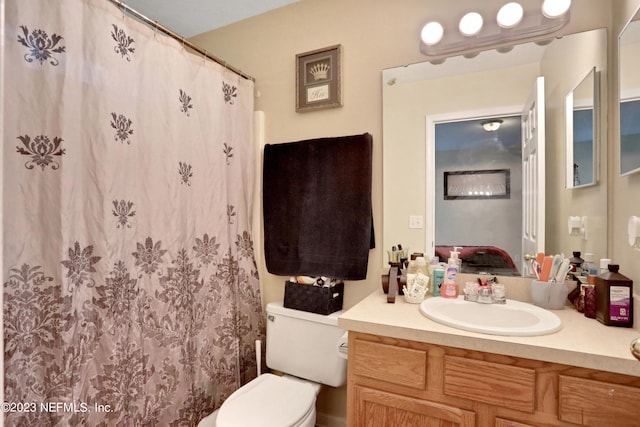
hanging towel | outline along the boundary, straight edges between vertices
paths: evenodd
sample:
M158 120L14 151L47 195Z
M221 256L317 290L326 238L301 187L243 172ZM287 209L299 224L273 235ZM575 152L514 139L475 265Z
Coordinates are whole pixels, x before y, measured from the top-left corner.
M280 144L267 144L264 149L263 184L264 248L267 270L271 273L284 276L299 275L323 276L348 280L361 280L366 278L369 250L374 247L371 195L372 167L372 136L368 133L360 135L316 139Z

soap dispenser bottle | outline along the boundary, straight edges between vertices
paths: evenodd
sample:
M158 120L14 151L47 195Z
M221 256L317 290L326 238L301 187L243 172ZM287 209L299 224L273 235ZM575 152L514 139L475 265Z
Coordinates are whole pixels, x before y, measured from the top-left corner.
M458 267L458 272L461 272L462 268L462 261L459 257L460 252L458 250L462 248L454 246L454 250L450 252L450 257L448 260L448 264L450 264L454 261Z
M459 270L458 263L458 258L454 256L453 257L454 253L452 251L446 270L445 277L441 293L443 297L448 298L457 298L459 294L459 288L456 282L457 274Z

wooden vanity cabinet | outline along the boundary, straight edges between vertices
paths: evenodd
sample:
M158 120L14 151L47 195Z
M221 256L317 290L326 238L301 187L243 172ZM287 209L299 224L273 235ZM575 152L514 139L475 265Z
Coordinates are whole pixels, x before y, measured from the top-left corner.
M640 378L590 369L457 348L441 346L349 331L348 394L347 419L349 427L477 426L514 427L541 426L640 426Z

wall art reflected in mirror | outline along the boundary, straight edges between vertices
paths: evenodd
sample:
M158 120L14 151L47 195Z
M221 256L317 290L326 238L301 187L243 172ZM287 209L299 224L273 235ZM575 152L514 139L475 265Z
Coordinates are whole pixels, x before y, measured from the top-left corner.
M566 185L568 189L584 187L595 185L598 180L598 126L599 116L598 112L599 100L599 73L593 66L583 80L567 95L565 103L566 112L565 116L566 138Z
M561 37L548 43L515 45L508 53L483 51L473 58L449 57L442 64L419 63L383 70L383 245L387 248L400 244L432 257L438 247L461 246L494 247L507 254L515 266L512 272L488 269L489 273L509 275L528 274L522 269L527 251L523 244L524 225L544 217L545 226L538 234L546 253L590 252L598 259L606 256L607 229L606 194L606 160L600 164L600 181L577 192L567 192L565 184L565 97L584 77L586 72L594 67L600 70L607 70L606 29L599 29ZM461 148L456 155L465 164L447 171L510 168L510 201L518 201L517 217L508 223L499 219L506 209L498 205L506 200L443 200L443 166L435 157L435 126L447 121L498 119L515 118L519 137L522 115L535 83L544 75L542 95L546 103L535 131L546 137L537 154L544 169L526 186L522 184L524 174L515 163L523 163L521 139L512 165L498 165L493 154L484 155L470 146L471 139L457 138ZM566 227L567 218L571 216L588 216L590 229L588 241L568 234ZM525 193L539 195L547 206L541 213L523 206ZM498 150L510 150L499 131L495 134L486 131L483 139L491 141ZM598 113L601 123L596 140L606 133L606 102L602 100ZM491 242L479 233L487 228L505 242ZM409 217L424 216L423 229L411 226ZM604 144L599 144L594 155L596 161L606 155ZM494 220L493 225L481 227L478 215ZM439 215L443 201L453 205L446 215ZM464 230L462 236L450 237L456 232ZM428 181L437 181L431 188Z
M620 174L625 175L640 172L640 119L640 72L640 11L638 11L619 35L619 52L620 126Z

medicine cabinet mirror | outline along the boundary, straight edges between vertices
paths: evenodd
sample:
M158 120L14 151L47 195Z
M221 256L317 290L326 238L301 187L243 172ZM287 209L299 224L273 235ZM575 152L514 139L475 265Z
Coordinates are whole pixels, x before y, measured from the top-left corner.
M582 80L566 97L565 105L566 111L565 115L566 145L566 185L568 189L584 187L595 185L598 180L598 136L599 74L594 66Z
M461 149L458 154L460 168L450 168L440 163L428 168L428 158L434 158L435 143L428 141L440 117L461 121L491 117L503 119L502 128L496 132L484 132L484 138L493 148L506 146L500 133L507 131L508 118L517 114L517 123L538 78L543 75L546 123L543 127L546 138L543 155L546 159L546 168L533 187L536 194L543 192L546 203L543 241L546 253L593 253L596 260L606 257L607 228L606 193L606 162L600 163L599 184L567 193L565 183L566 170L565 151L565 97L584 78L587 71L594 67L605 75L607 67L606 29L596 29L555 39L547 44L528 43L516 46L505 54L490 50L481 52L473 58L452 57L439 64L418 63L382 70L383 113L383 220L382 243L387 250L400 243L412 252L424 252L426 256L433 256L437 247L462 246L467 249L479 246L498 246L500 251L508 252L521 274L526 253L523 249L523 223L538 215L521 208L520 218L509 223L497 220L503 213L505 201L523 199L522 171L511 165L511 199L445 200L439 187L443 171L500 169L508 166L497 165L492 155L478 155L475 149ZM588 240L569 235L566 225L568 216L587 216L589 223ZM599 109L600 125L595 141L606 134L606 96L601 96ZM436 228L450 230L464 228L464 238L440 242L438 236L451 234L434 232ZM479 232L487 232L503 240L508 238L513 244L491 243ZM449 203L456 212L436 219L442 203ZM595 161L603 156L604 144L596 144ZM436 181L437 195L427 189L427 180ZM459 138L455 145L468 147L470 140ZM488 218L493 218L493 225L479 225ZM428 233L435 237L429 241Z
M619 35L619 58L620 134L620 175L626 175L640 172L640 119L640 78L640 30L640 10L635 15Z

